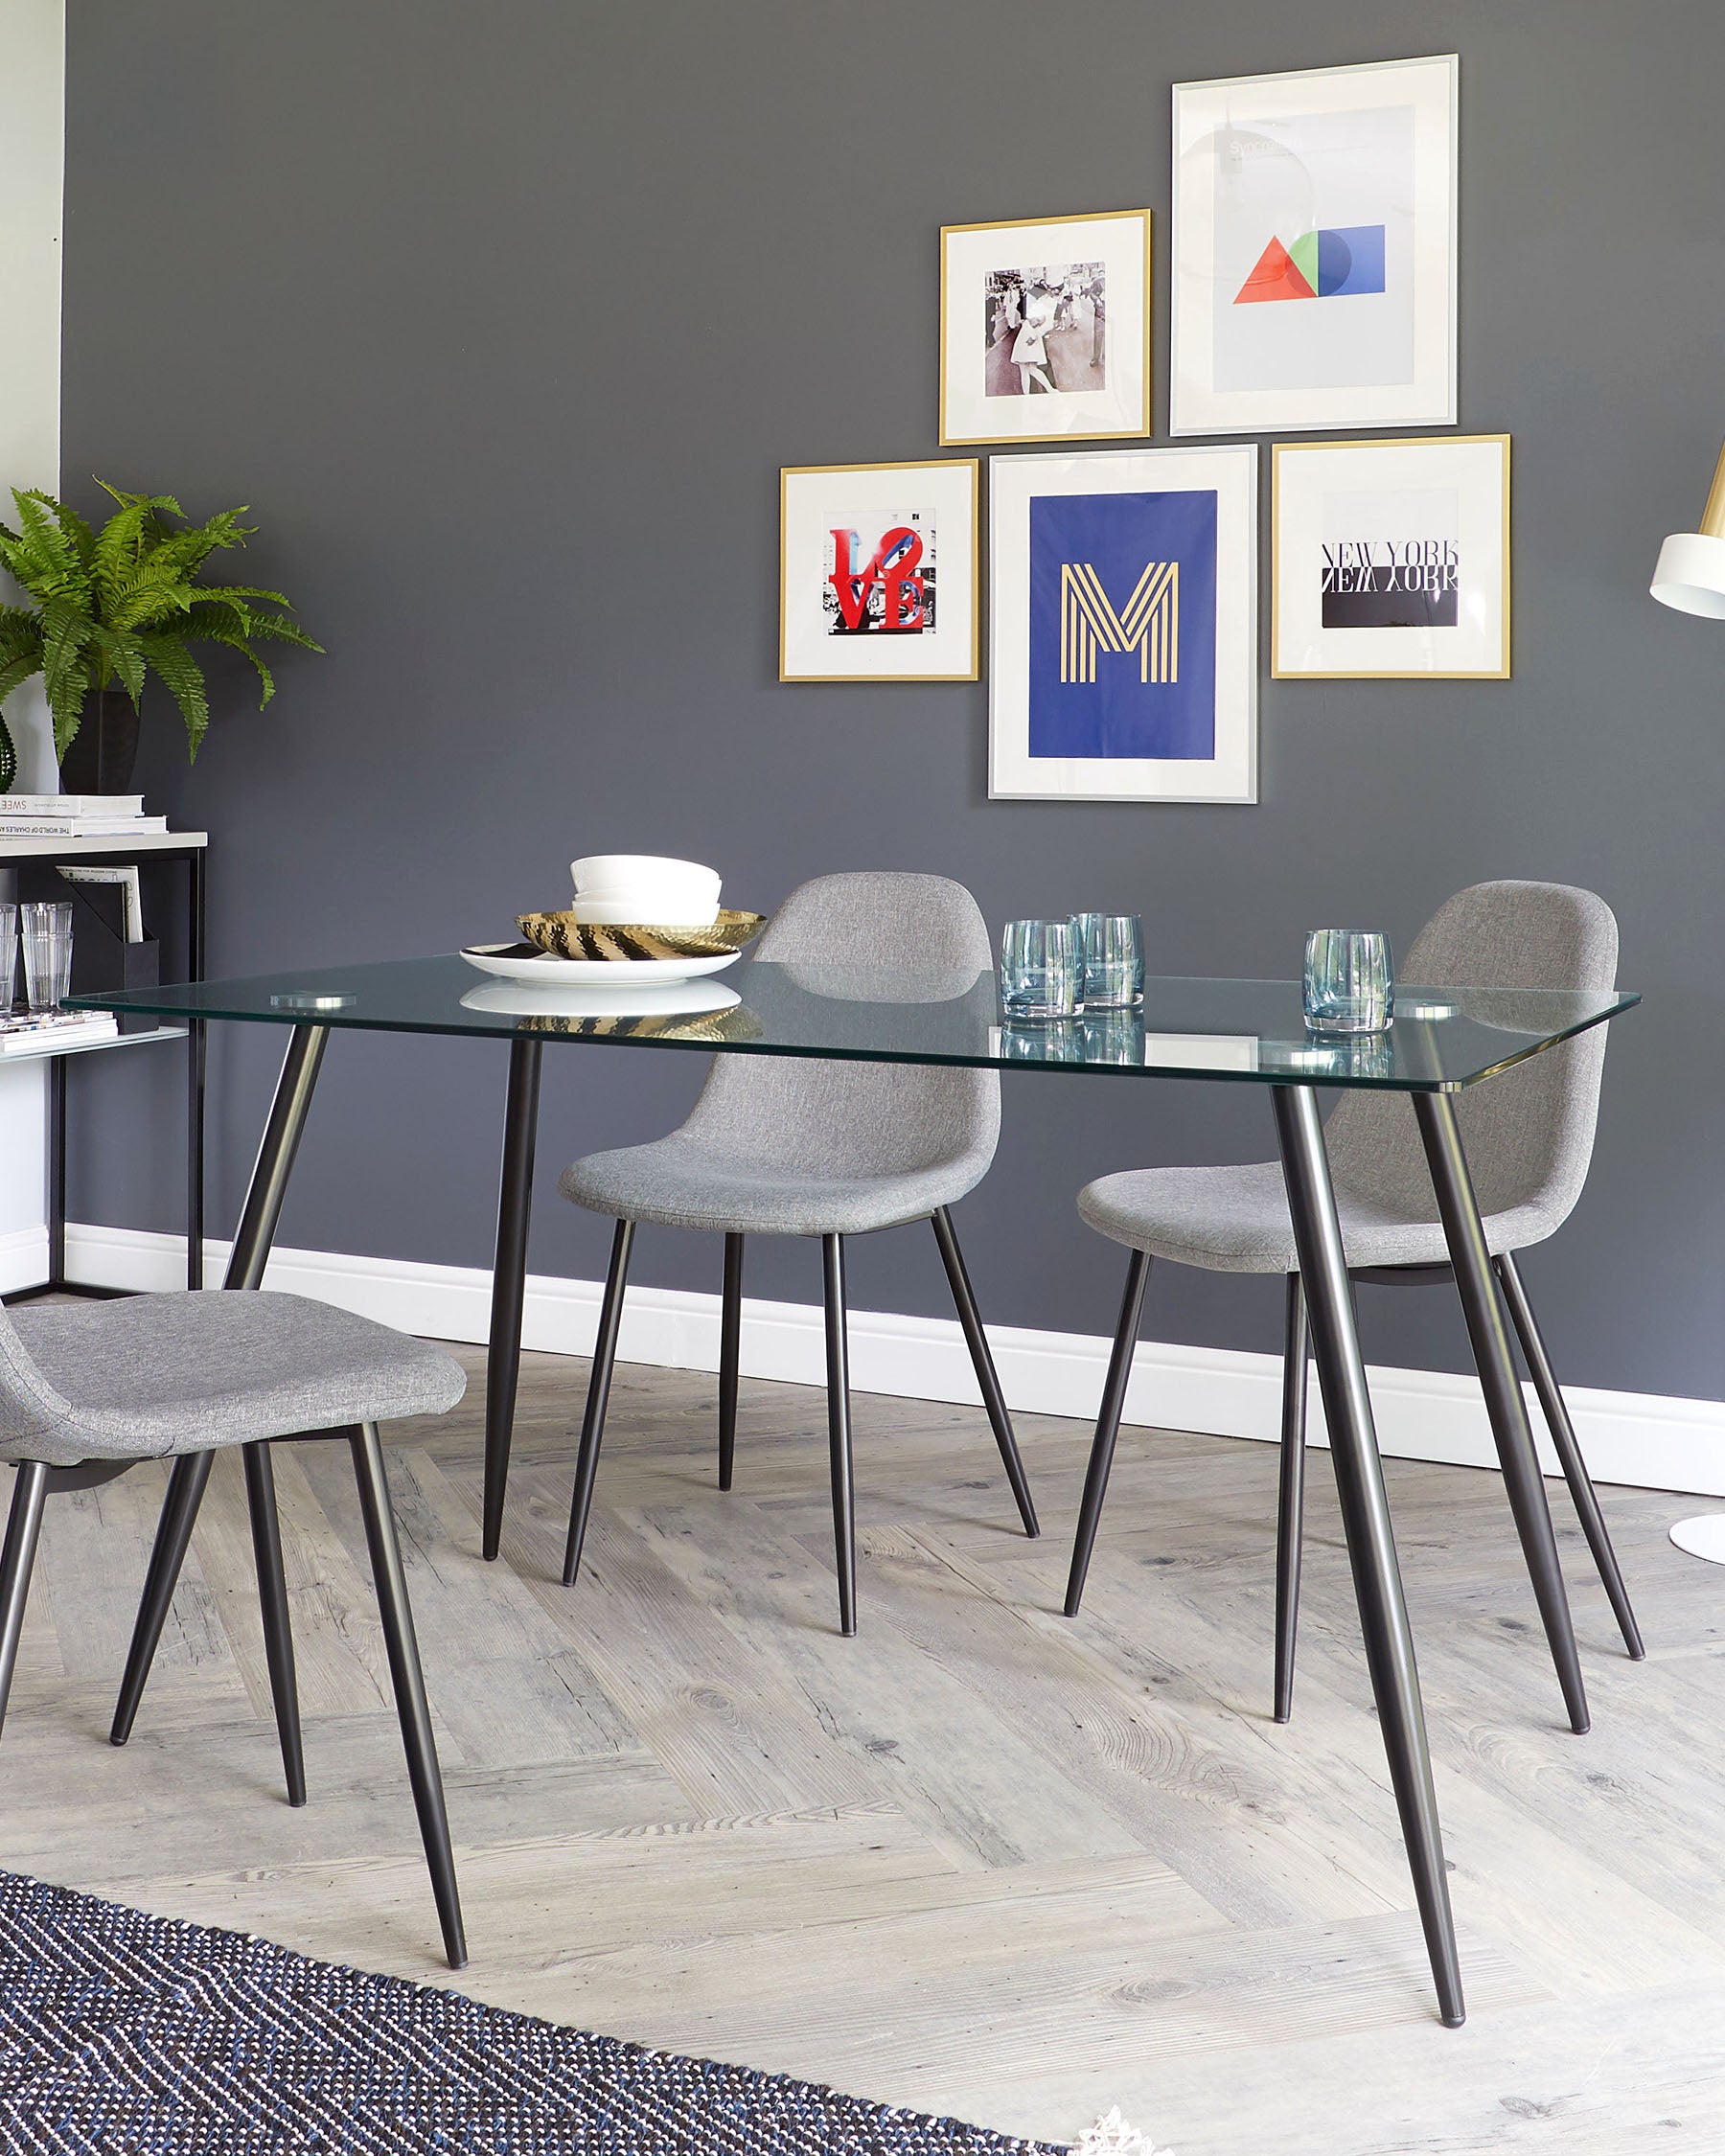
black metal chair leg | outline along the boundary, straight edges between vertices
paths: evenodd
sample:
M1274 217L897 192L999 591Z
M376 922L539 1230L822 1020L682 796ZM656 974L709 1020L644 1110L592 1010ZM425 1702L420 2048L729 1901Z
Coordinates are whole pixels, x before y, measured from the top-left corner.
M270 1448L266 1440L245 1443L242 1453L267 1665L289 1804L298 1808L308 1801L294 1658Z
M1124 1403L1151 1265L1149 1253L1134 1250L1131 1258L1084 1489L1065 1604L1065 1615L1074 1617L1078 1611L1100 1517Z
M121 1747L128 1740L214 1461L213 1452L182 1455L173 1461L110 1731L110 1743Z
M588 1520L619 1332L634 1223L619 1219L616 1225L582 1431L563 1576L564 1585L573 1585L577 1575Z
M719 1396L719 1487L723 1492L732 1489L735 1450L739 1377L741 1316L745 1236L740 1233L724 1234Z
M1494 1265L1579 1519L1631 1659L1644 1660L1644 1647L1606 1525L1536 1319L1513 1255L1506 1252L1495 1258Z
M24 1460L16 1464L14 1484L4 1545L0 1548L0 1729L3 1725L21 1637L24 1613L40 1532L49 1471L45 1463Z
M1041 1531L1009 1414L949 1209L942 1205L932 1215L932 1224L964 1336L1002 1462L1027 1536L1035 1538Z
M376 1424L360 1424L350 1439L372 1569L410 1781L449 1967L459 1969L466 1965L467 1952L442 1780L380 1438Z
M1584 1734L1591 1726L1584 1683L1542 1475L1534 1450L1525 1401L1515 1369L1499 1283L1493 1272L1451 1095L1417 1091L1412 1097L1498 1452L1505 1484L1573 1732Z
M823 1273L829 1436L835 1543L841 1632L846 1638L856 1633L856 1576L853 1455L849 1405L848 1352L842 1236L831 1233L823 1238Z
M1275 1689L1274 1718L1280 1724L1290 1720L1301 1566L1310 1330L1302 1283L1298 1273L1288 1276L1283 1375L1276 1561Z

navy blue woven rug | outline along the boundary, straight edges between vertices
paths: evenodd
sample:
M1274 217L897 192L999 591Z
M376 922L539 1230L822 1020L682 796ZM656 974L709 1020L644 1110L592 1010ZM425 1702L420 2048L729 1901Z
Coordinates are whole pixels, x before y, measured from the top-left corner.
M660 2052L494 2009L451 1992L316 1961L250 1937L153 1916L0 1871L0 2149L8 2156L286 2156L287 2151L387 2156L426 2150L470 2156L1056 2156L1049 2148L954 2122L863 2102L819 2086Z

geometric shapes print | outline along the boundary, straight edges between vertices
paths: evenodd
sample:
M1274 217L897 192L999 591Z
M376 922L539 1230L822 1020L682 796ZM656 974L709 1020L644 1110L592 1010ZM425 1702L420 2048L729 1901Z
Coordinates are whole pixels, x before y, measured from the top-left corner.
M1379 224L1309 230L1285 248L1279 240L1273 237L1234 299L1236 305L1288 300L1350 296L1385 292L1385 226Z

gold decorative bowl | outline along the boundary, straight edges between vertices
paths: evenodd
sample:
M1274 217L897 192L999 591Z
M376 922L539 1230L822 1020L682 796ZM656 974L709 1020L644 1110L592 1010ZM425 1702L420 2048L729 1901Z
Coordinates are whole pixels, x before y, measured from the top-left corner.
M661 961L681 958L717 958L739 953L759 935L767 924L766 915L724 909L712 925L704 928L668 925L614 925L578 922L570 911L528 912L517 917L521 933L540 950L569 960Z

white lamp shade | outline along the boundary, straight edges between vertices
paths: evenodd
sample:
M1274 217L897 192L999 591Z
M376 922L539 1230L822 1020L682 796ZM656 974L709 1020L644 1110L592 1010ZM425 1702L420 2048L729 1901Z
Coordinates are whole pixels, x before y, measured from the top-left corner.
M1703 533L1680 533L1665 539L1650 589L1653 598L1669 608L1695 615L1725 619L1725 539Z

